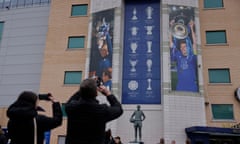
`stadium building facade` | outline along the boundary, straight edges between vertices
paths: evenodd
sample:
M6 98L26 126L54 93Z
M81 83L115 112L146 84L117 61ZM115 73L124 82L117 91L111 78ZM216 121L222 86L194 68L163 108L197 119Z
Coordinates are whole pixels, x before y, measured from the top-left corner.
M136 107L140 105L147 119L143 121L142 134L142 141L147 144L159 143L160 138L164 138L167 144L174 140L178 143L184 143L187 138L191 139L192 143L207 144L211 142L226 141L230 139L227 135L238 136L236 129L240 117L236 90L240 84L238 57L240 49L238 39L240 22L237 15L240 10L236 7L240 4L239 0L218 0L214 2L210 0L122 0L66 0L62 1L56 0L0 0L0 112L1 118L0 123L3 127L7 125L6 109L17 97L24 90L30 90L39 93L52 93L62 104L63 113L65 103L75 91L79 90L79 84L83 79L91 77L103 77L103 73L110 73L110 83L105 83L123 104L124 114L118 119L108 123L107 128L112 130L113 136L120 136L124 144L134 140L134 130L133 125L129 120ZM64 144L67 117L64 113L63 125L51 131L50 143ZM44 114L51 115L51 107L48 102L43 101L39 102L47 110ZM225 128L229 128L231 132L224 133L225 139L211 136L217 134ZM97 97L101 103L107 102L103 96ZM207 129L206 125L217 129Z

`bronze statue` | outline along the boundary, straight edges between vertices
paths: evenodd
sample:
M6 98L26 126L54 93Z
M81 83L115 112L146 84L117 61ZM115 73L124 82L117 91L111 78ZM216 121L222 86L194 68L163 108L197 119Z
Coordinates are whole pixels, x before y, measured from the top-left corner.
M137 141L137 132L139 135L139 141L141 141L142 135L141 131L142 125L142 121L145 120L146 117L145 116L142 110L140 110L140 107L142 106L138 105L137 106L137 110L135 110L130 119L130 122L133 123L134 123L135 135L135 141Z

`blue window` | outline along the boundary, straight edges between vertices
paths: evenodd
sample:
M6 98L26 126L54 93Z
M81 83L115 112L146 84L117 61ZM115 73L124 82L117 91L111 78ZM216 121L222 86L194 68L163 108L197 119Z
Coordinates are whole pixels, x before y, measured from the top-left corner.
M80 5L72 5L71 16L86 16L87 15L88 5L86 4L82 4Z
M49 0L41 0L41 3L49 3L51 1Z
M65 73L64 80L64 84L80 84L82 77L82 72L80 71L66 71Z
M17 7L18 3L18 1L16 0L12 0L11 3L11 8L13 8Z
M222 8L223 6L223 0L204 0L204 8Z
M50 3L51 0L32 0L33 4L39 4Z
M221 30L219 31L206 31L206 43L209 44L226 44L227 42L226 36L226 32L225 30Z
M4 3L3 8L8 8L6 7L10 8L10 2L12 1L8 0L4 0Z
M25 3L25 5L32 5L33 4L33 0L26 0Z
M0 0L0 8L3 8L3 0Z
M230 73L229 69L210 69L208 70L209 78L209 83L229 83L231 82L230 77Z
M72 49L79 48L84 48L85 37L83 36L76 37L78 36L74 37L69 37L68 42L68 48Z
M214 120L233 120L234 118L233 109L233 105L231 104L213 104L211 105L212 109L212 115Z
M0 22L0 42L1 42L3 31L4 22Z
M22 0L18 1L17 2L17 7L24 7L25 5L25 1L20 1Z
M63 117L66 117L67 115L65 109L65 107L66 103L62 103L61 110L62 108Z

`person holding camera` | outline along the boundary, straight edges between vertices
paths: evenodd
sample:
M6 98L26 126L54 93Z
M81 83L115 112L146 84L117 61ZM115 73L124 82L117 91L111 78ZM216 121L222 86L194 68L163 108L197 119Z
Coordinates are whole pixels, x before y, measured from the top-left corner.
M23 91L19 96L16 101L12 104L11 104L7 110L7 115L9 119L7 126L8 130L9 137L11 141L11 144L43 144L44 140L44 133L61 125L62 123L62 113L60 104L50 93L48 94L43 95L39 96L33 92L29 91ZM52 102L53 116L49 117L44 115L38 114L37 110L44 110L38 106L39 97L42 100L48 100L46 101Z
M120 103L114 95L103 85L97 86L97 81L93 79L89 78L82 81L80 85L80 89L68 100L65 106L66 113L68 118L67 123L67 127L66 144L104 144L105 140L105 133L106 123L112 120L116 119L122 115L123 111L122 107ZM101 92L106 98L110 105L103 104L99 104L96 98L99 92Z

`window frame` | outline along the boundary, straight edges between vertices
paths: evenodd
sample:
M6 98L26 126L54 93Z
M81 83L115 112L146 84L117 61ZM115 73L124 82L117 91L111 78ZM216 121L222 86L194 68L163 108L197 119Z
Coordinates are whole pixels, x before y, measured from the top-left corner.
M207 30L206 32L205 30L206 45L227 45L227 34L226 30ZM222 42L219 41L219 42L214 41L216 42L210 42L208 41L212 41L208 39L211 38L212 39L213 37L211 37L210 36L211 32L213 34L214 32L216 36L220 36L221 32L224 32L224 38L220 38L225 40ZM215 37L213 38L218 39L220 39Z
M204 0L203 3L203 8L206 9L220 9L224 8L224 0L220 0L218 1L221 6L214 6L210 7L212 6L206 6L209 4L206 2L210 1L208 2L214 2L211 0ZM216 3L215 2L215 4L216 4Z
M83 74L82 71L65 71L64 74L64 80L63 81L64 85L79 85L81 82ZM73 83L67 82L69 81L65 78L67 78L67 74L71 74L69 73L79 73L80 75L80 77L79 82L71 82Z
M0 21L0 25L2 25L2 29L0 29L0 44L2 39L4 26L4 21Z
M75 49L84 49L85 47L85 39L86 41L85 36L69 36L68 39L67 49L72 49L70 50ZM71 43L70 45L72 37L74 40L74 38L78 38L83 39L83 43L81 46L81 44L77 47L70 47Z
M231 84L231 76L230 69L228 68L208 68L208 83L211 84ZM210 74L210 73L212 69L212 73L214 69L215 73L216 71L220 70L224 71L222 70L227 70L228 76L228 80L229 82L224 81L226 82L223 81L221 82L222 81L214 82L212 78L211 80L211 75L215 75L216 77L216 73L214 74Z
M234 121L235 120L234 113L234 105L232 104L211 104L211 108L212 120L217 121ZM226 116L225 114L225 118L216 118L217 113L214 114L214 110L214 106L230 106L232 107L225 107L227 108L231 108L232 110L232 114L231 112L232 117L230 118L226 118ZM222 117L224 114L220 113L220 115L218 112L218 116ZM220 111L222 112L222 109L221 109L217 111L221 112ZM216 113L216 109L215 110ZM230 115L229 113L228 115ZM218 107L215 107L216 108Z
M81 16L87 16L88 14L88 4L73 4L71 8L71 15L72 17ZM86 13L82 14L73 14L74 12L74 7L80 7L80 12L81 10L81 6L86 6Z

